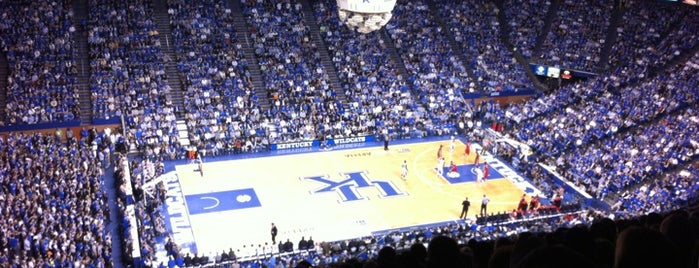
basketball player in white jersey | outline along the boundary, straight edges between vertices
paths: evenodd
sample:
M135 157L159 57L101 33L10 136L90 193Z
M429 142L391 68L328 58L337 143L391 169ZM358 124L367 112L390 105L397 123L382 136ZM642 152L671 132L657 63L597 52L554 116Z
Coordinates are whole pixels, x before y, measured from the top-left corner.
M473 169L472 167L472 172L475 173L476 177L478 183L483 183L484 181L484 176L483 172L480 168L476 167L474 167Z
M450 153L454 153L453 152L455 148L455 136L452 135L451 137L450 144Z
M437 167L436 165L437 174L441 176L443 175L443 168L445 163L445 159L443 157L439 159L438 162Z

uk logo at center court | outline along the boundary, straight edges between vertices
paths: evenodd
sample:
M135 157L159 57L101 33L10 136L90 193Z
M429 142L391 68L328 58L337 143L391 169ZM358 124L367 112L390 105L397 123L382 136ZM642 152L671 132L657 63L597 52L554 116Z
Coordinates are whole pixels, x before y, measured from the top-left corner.
M331 179L329 175L304 177L300 179L317 182L323 186L310 192L313 194L317 194L335 192L340 196L339 202L366 200L368 198L364 196L357 190L373 188L379 191L379 197L384 198L406 195L401 191L390 181L378 180L372 180L368 178L368 173L363 171L364 172L357 172L341 173L340 176L343 179L338 181Z

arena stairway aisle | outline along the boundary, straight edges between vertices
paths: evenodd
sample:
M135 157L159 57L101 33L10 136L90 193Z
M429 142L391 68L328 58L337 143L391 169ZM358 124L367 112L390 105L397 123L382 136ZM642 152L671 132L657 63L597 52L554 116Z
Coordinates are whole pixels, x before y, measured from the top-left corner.
M187 125L185 120L180 119L176 121L177 125L176 127L178 132L178 136L180 144L185 147L190 145L190 141L189 138Z
M81 125L90 125L92 122L92 99L90 85L90 78L91 74L90 65L87 29L88 25L85 23L88 19L89 8L86 0L78 0L73 2L72 7L74 15L71 22L75 29L73 38L75 43L73 55L77 69L76 80L76 84L79 95L80 109L80 115Z
M383 41L384 45L388 51L388 55L394 66L396 66L398 72L403 79L410 90L412 96L419 96L419 95L413 84L410 80L411 75L405 66L404 62L397 49L393 40L388 32L385 28L381 28L383 29L378 30ZM426 103L421 102L422 105L420 106L421 112L425 112L428 108Z
M619 34L617 29L622 20L625 10L623 6L619 4L615 4L612 14L609 27L607 28L607 32L604 44L600 52L600 59L598 67L598 72L609 70L609 58L612 50Z
M248 65L248 70L250 73L251 82L255 92L258 97L258 101L263 111L270 109L270 100L269 93L265 86L261 71L253 49L253 44L249 37L251 34L243 13L240 0L227 0L226 3L231 10L233 15L233 22L234 24L236 41L242 45L244 55Z
M439 4L432 0L427 0L426 4L429 6L430 14L433 20L437 22L442 29L441 33L445 35L452 49L455 53L458 58L464 65L469 79L473 82L476 92L481 92L481 89L478 80L473 72L472 68L475 68L475 55L466 55L462 49L462 45L457 43L454 36L452 32L445 22L441 18L436 5ZM464 92L466 94L470 92Z
M184 102L183 91L185 90L181 75L177 69L176 64L178 57L174 48L170 20L167 10L168 10L167 4L165 0L156 0L153 4L153 14L155 17L155 21L159 35L160 44L163 55L163 61L165 68L167 82L171 89L170 94L166 96L171 100L174 107L180 107L180 112L184 106ZM176 113L176 118L180 119L184 118L184 114L180 113Z
M541 49L546 39L548 34L551 30L553 21L556 16L562 0L552 0L548 11L544 20L544 26L539 36L536 37L535 45L532 53L533 57L537 57L540 55ZM537 59L529 59L530 62Z
M6 118L6 110L5 112L6 104L7 85L9 73L9 66L6 53L4 51L0 51L0 122L4 122Z
M542 83L539 80L532 70L529 66L528 60L513 46L508 37L512 30L505 16L504 9L505 8L502 3L502 1L494 1L500 12L496 12L496 17L499 23L500 37L501 40L514 56L517 61L523 68L529 79L533 82L537 89L541 90L545 90L546 86Z
M343 105L346 109L347 103L345 94L338 77L338 72L336 67L333 63L327 46L321 37L320 30L312 5L308 0L301 0L303 7L303 11L304 19L309 28L310 33L313 43L321 49L317 50L320 54L324 71L327 73L330 84L336 94L337 98Z
M117 187L114 176L114 167L110 167L105 169L103 185L103 190L106 191L108 199L108 206L110 214L110 220L107 228L110 232L110 236L112 241L112 259L115 268L120 268L124 267L123 258L122 246L123 237L119 225L122 221L119 216L119 208L117 205Z

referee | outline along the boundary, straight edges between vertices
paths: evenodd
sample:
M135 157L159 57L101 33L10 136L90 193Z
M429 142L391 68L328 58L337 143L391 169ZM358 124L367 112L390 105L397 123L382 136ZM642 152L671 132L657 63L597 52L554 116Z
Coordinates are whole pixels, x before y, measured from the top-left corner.
M480 215L483 216L487 214L487 205L489 202L490 201L488 197L484 194L482 200L480 211Z
M462 211L460 217L462 219L466 219L469 207L470 207L470 202L468 199L468 197L466 197L464 201L462 203Z

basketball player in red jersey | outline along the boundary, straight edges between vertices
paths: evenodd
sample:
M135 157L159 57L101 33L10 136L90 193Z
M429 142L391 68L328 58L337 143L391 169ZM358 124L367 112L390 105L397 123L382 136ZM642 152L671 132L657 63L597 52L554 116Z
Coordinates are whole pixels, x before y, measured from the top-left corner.
M487 163L484 163L483 176L484 181L486 181L488 179L489 175L489 167Z

